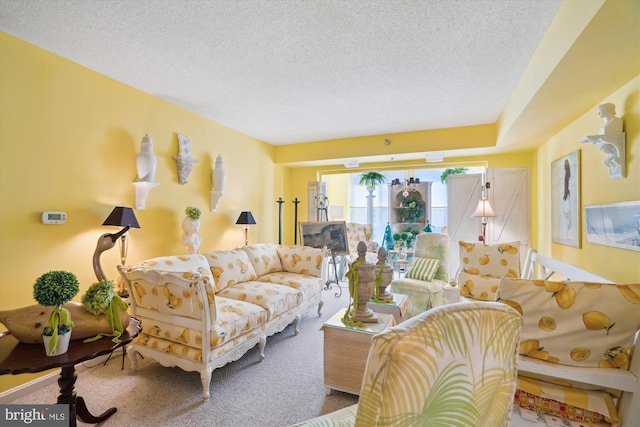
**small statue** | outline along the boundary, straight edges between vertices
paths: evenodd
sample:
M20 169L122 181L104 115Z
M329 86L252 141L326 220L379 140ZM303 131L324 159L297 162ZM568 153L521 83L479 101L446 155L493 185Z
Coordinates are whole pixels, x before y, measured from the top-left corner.
M615 107L614 103L606 103L604 104L598 105L597 109L599 117L603 118L604 122L603 126L600 129L599 135L612 134L617 134L623 132L623 123L622 119L616 116Z

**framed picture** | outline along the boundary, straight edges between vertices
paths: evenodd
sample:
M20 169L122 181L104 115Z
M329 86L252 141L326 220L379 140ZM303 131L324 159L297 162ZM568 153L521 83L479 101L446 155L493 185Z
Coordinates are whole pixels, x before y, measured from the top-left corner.
M580 233L580 156L580 149L569 154L551 163L551 187L552 241L558 243L579 248L581 244Z
M348 246L346 225L346 221L327 221L323 222L299 222L301 241L301 245L317 248L327 247L335 255L348 255Z
M585 206L586 238L587 242L626 249L640 251L640 201L627 202L608 204Z

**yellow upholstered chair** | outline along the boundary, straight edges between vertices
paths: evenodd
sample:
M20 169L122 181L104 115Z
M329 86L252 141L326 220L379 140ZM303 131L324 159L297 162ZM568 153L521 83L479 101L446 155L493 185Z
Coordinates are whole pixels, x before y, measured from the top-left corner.
M390 285L390 292L407 295L410 304L405 315L409 318L433 307L445 304L444 289L448 284L448 278L450 247L450 237L445 235L436 233L421 233L416 236L414 253L409 267L404 276L392 281ZM438 266L433 268L434 262Z
M519 278L521 274L520 255L520 242L512 242L488 244L480 243L471 243L459 241L460 265L456 279L460 293L464 298L488 301L495 301L500 282L503 277Z
M509 426L517 374L517 354L522 318L517 312L504 304L493 302L473 302L466 304L454 304L437 307L405 321L374 336L367 362L358 404L302 423L297 426L413 426L426 425L459 426Z
M364 241L367 246L367 251L366 258L368 262L377 262L377 253L379 246L377 243L372 241L373 228L372 224L363 224L352 222L346 222L348 247L350 261L354 261L358 256L357 246L360 241Z

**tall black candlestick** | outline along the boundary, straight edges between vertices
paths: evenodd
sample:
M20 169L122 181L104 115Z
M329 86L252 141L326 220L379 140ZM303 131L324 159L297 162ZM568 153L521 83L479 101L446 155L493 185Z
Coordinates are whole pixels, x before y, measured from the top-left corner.
M297 237L298 209L298 205L300 202L297 197L296 197L293 202L295 206L294 213L294 245L297 245Z
M280 196L279 199L276 201L279 205L279 237L278 244L282 244L282 205L284 202L282 198Z

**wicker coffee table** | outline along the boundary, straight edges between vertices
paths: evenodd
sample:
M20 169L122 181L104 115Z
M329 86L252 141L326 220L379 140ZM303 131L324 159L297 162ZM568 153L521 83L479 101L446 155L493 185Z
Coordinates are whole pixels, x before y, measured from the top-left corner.
M324 333L324 380L327 396L333 389L353 394L359 395L371 342L372 336L395 324L394 315L377 313L378 323L372 323L366 324L362 327L347 327L341 321L346 309L342 309L324 323L322 329Z

